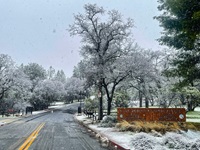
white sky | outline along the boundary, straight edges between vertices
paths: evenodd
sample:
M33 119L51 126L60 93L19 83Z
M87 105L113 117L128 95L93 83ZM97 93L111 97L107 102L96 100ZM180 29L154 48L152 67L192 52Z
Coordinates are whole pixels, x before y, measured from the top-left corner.
M158 5L157 0L145 0L141 1L135 0L0 0L0 53L7 54L19 65L22 63L27 64L33 62L40 64L46 69L47 69L51 66L58 70L63 69L67 77L71 76L73 71L73 67L80 61L81 57L79 56L80 40L78 37L70 37L68 31L66 30L71 23L72 25L74 20L73 15L83 11L83 5L89 3L93 4L95 3L99 6L103 6L107 10L116 9L126 18L131 17L135 23L135 27L133 30L134 39L142 48L157 50L161 49L161 47L155 39L159 38L162 30L159 26L158 21L153 19L153 17L161 13L156 9Z

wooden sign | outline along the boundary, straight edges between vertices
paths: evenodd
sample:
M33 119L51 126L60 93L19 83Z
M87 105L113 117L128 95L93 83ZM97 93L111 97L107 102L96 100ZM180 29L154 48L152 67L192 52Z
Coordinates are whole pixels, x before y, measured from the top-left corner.
M120 121L125 120L129 122L134 121L170 121L181 122L185 122L186 120L186 112L185 108L118 108L117 111L117 117L118 121Z

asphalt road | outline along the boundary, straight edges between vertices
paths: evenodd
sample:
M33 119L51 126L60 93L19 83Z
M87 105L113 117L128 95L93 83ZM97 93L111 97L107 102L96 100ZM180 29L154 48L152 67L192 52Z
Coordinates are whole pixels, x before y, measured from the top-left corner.
M77 110L77 105L70 105L54 111L53 113L49 112L41 115L33 116L19 120L10 124L0 127L0 150L14 150L18 149L23 150L21 149L38 150L105 150L105 148L101 147L99 142L93 137L89 134L88 130L83 127L76 122L73 117L73 112Z

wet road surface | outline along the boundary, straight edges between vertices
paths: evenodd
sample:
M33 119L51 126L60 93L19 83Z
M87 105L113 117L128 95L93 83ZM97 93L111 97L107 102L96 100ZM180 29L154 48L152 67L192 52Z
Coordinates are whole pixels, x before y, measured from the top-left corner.
M101 147L99 142L94 138L90 136L87 129L83 127L74 120L73 115L68 112L73 112L73 110L77 110L76 106L67 106L61 109L54 110L53 114L51 112L30 117L19 120L7 125L0 127L0 150L13 150L18 149L23 150L21 149L38 150L105 150L106 148Z

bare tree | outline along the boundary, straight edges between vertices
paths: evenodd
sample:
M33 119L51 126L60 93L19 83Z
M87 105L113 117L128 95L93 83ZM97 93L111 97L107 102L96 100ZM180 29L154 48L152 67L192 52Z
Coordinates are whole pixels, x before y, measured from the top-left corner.
M81 50L81 54L83 55L85 59L90 59L93 63L97 70L98 81L97 79L99 90L99 119L101 120L103 115L102 108L102 97L103 87L105 76L104 67L115 60L119 57L126 52L125 46L123 44L128 41L128 38L130 34L130 30L133 26L133 22L130 18L127 21L123 20L121 15L118 11L114 10L106 12L102 7L98 7L97 5L88 4L84 6L85 10L85 14L79 14L74 16L75 20L74 24L70 26L69 32L73 35L79 35L82 37L82 41L83 45ZM111 104L110 100L107 101Z

